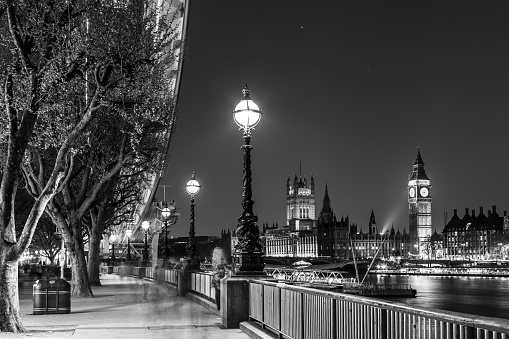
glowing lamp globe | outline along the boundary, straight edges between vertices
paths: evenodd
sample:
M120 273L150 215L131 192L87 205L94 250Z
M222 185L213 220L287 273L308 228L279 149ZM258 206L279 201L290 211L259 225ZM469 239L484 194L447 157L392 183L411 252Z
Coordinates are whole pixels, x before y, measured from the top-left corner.
M126 231L126 235L129 239L131 236L133 231L131 229L127 229Z
M149 229L150 225L151 224L147 221L143 221L141 227L142 225L142 228L146 231Z
M162 209L161 214L164 220L165 219L166 219L170 217L171 213L172 212L170 208L166 207Z
M198 193L201 187L198 182L195 178L195 174L193 171L192 175L191 180L187 182L186 187L187 192L192 196L193 196Z
M244 132L248 134L260 121L262 112L260 108L252 101L249 95L250 91L246 85L242 91L244 96L244 97L235 108L233 112L233 116L234 120L239 127L244 130Z

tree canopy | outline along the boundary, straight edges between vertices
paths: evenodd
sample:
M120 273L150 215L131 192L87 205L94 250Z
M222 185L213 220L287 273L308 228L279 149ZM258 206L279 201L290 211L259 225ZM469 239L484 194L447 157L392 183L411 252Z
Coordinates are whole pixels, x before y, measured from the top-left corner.
M42 213L46 212L63 233L73 264L73 293L87 296L89 291L83 248L83 225L86 217L102 200L104 194L118 187L120 177L146 175L161 169L175 118L175 101L171 73L179 57L173 50L181 38L172 22L172 14L154 6L151 1L130 1L68 0L36 1L6 0L0 2L0 79L3 85L0 120L1 178L0 193L0 294L9 296L0 302L0 331L24 331L20 320L16 289L17 261L30 242ZM16 213L14 201L19 187L25 188L34 201L20 233L16 233Z

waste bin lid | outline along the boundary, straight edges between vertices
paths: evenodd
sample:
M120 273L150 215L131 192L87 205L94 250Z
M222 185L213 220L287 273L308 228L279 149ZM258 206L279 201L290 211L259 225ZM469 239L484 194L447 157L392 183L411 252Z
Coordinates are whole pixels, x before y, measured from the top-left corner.
M55 278L51 279L37 280L34 285L34 289L39 290L43 290L47 289L52 290L69 290L70 292L70 285L66 280L59 278Z

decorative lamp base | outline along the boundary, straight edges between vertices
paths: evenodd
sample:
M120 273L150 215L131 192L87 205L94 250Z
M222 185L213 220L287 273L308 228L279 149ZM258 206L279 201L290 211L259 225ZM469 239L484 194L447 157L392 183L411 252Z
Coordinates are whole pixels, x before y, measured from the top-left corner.
M265 275L264 268L264 263L263 259L264 257L263 252L256 251L256 252L241 251L234 254L234 261L235 271L234 275L238 276L255 275Z

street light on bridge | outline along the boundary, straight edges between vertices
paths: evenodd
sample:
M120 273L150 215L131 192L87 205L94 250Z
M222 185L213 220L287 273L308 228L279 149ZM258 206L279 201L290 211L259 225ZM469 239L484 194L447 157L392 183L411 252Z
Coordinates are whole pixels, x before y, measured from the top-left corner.
M194 205L195 207L194 199L194 195L198 193L201 187L195 177L195 173L193 171L191 178L186 185L186 190L191 197L191 201L190 205L191 209L190 214L190 225L189 236L188 241L186 247L186 252L188 256L189 260L187 268L194 269L199 268L199 265L196 254L197 248L195 237L194 214Z
M132 235L132 229L128 229L126 230L127 242L128 242L127 247L127 253L126 260L129 261L131 260L130 245L130 239Z
M251 137L251 133L260 121L262 112L260 108L251 100L249 88L245 85L244 89L242 90L243 98L232 113L235 122L243 132L244 145L241 147L244 151L243 188L243 198L242 205L244 209L242 215L237 218L238 222L236 233L238 243L235 248L235 265L239 265L237 274L263 274L263 255L259 241L259 229L256 223L258 219L254 214L253 210L253 206L251 180L251 151L253 147L250 145Z
M164 253L165 259L169 259L168 234L168 226L170 219L174 212L175 208L172 204L170 207L166 206L161 211L161 215L163 220L165 231L164 249Z

